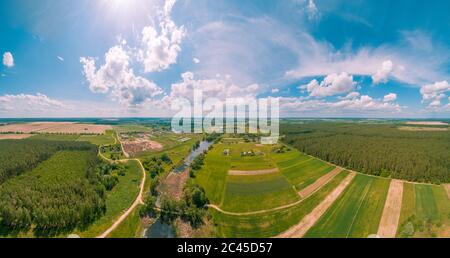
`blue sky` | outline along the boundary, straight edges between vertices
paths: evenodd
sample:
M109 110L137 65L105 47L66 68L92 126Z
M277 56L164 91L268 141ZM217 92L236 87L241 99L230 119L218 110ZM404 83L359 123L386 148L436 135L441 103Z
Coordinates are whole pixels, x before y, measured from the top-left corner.
M192 89L201 89L206 97L280 97L282 116L319 117L450 117L450 20L448 14L450 3L446 1L417 1L409 0L385 1L257 0L252 1L224 0L96 0L40 0L0 1L0 54L3 61L0 68L0 117L80 117L171 116L170 103L178 97L192 98Z

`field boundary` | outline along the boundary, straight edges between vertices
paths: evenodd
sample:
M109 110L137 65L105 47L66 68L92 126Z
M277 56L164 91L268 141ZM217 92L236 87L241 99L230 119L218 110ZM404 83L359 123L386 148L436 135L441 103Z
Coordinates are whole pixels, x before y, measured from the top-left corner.
M403 182L399 180L392 180L390 184L389 190L379 227L377 235L383 238L395 238L400 218L403 198Z
M256 170L230 170L228 171L228 175L235 176L248 176L261 175L278 173L280 169L276 168L272 168L274 169Z
M314 192L318 189L325 185L329 182L337 175L344 170L343 169L342 167L336 167L330 172L321 177L314 182L314 183L299 191L298 192L299 196L302 198L309 195Z
M356 175L356 173L352 172L318 205L296 225L295 225L283 233L279 234L276 238L300 238L304 236L310 228L316 224L316 223L331 206L341 195L350 183L352 182Z
M447 193L449 199L450 201L450 184L445 184L444 187Z

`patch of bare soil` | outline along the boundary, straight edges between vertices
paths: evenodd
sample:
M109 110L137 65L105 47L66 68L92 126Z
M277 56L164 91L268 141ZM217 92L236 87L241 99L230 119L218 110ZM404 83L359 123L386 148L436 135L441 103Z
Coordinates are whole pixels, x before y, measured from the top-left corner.
M16 133L27 133L36 132L42 130L60 125L68 125L73 123L67 123L47 122L32 122L34 123L15 124L11 124L3 126L0 126L0 132L7 133L7 132Z
M32 134L0 134L0 140L11 139L23 139L28 138L32 136Z
M409 121L411 122L406 122L406 124L411 125L447 125L449 124L444 122L438 121Z
M110 130L113 128L109 125L85 124L84 124L70 123L72 124L58 125L48 128L46 128L42 130L39 130L39 132L44 133L51 133L72 134L103 134L107 131L105 130Z
M403 182L399 180L392 180L390 186L384 208L377 235L383 238L395 238L397 230L400 217L402 203L403 189Z
M404 131L448 131L448 128L430 127L419 127L405 126L401 126L397 129Z
M161 192L170 196L178 200L182 199L184 187L189 177L189 173L188 169L182 173L178 173L172 172L165 178L161 185Z
M154 150L155 151L159 151L163 149L163 145L155 141L150 140L143 138L136 138L138 139L128 140L122 140L124 151L130 155L134 155L141 152Z
M310 185L298 192L301 198L305 198L305 197L310 195L319 189L324 185L326 184L333 178L343 170L344 169L340 167L336 167L335 169L323 176Z
M7 133L9 132L14 133L30 133L34 132L45 133L51 133L74 134L104 134L106 130L112 129L112 127L108 125L84 124L78 124L70 122L32 122L34 123L17 124L13 124L2 126L0 126L0 132Z
M258 170L245 171L241 170L229 170L228 173L229 175L240 176L250 176L267 174L278 173L280 169L276 168L272 168L274 169Z
M444 184L444 189L445 187L449 200L450 198L450 184L446 184L445 186Z
M307 215L296 225L292 227L285 232L276 237L283 238L302 238L305 234L320 218L329 208L337 199L351 182L356 174L352 172L322 201L319 205L315 207L313 211Z
M177 219L175 223L177 234L176 234L178 238L210 238L214 237L214 229L213 222L210 220L205 219L204 223L205 224L197 228L193 228L190 224L189 222L184 221L181 219Z

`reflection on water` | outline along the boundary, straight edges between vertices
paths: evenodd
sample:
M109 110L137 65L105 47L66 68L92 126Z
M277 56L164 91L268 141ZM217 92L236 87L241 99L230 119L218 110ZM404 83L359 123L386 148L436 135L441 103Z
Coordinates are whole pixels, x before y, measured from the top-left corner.
M160 219L158 219L150 228L146 230L145 234L145 238L174 238L175 236L175 230L173 226L168 224L162 223Z
M199 146L200 147L195 150L192 150L188 157L185 159L183 164L173 170L176 173L181 173L185 171L191 164L196 157L201 154L205 151L209 149L209 148L213 143L214 142L202 141Z

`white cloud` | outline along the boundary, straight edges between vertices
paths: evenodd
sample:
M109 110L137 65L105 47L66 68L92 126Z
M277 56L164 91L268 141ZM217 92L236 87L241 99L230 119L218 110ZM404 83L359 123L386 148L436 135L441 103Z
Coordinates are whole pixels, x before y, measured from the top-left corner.
M45 95L38 92L36 95L27 94L23 94L13 95L8 94L0 96L0 113L4 114L8 114L15 115L20 114L24 115L38 112L43 113L47 112L51 112L55 110L59 110L68 108L68 106L57 100L52 99Z
M376 73L372 75L373 84L384 83L385 83L388 81L388 77L390 76L393 71L393 64L391 60L387 60L382 63L382 67Z
M193 101L194 90L199 90L202 92L204 100L208 98L217 98L221 101L225 101L228 98L240 98L244 99L249 98L254 98L260 90L260 86L257 84L252 84L245 87L240 87L232 82L229 77L222 78L222 76L217 77L214 79L197 79L195 74L191 72L186 72L181 75L182 81L172 84L170 94L162 99L158 104L168 107L172 101L178 98L185 98Z
M142 37L141 41L143 46L139 54L140 60L144 65L145 72L150 72L161 71L169 68L171 65L176 63L178 54L181 50L181 43L186 34L184 26L178 27L170 17L171 11L176 1L172 0L167 0L164 5L164 9L159 18L159 29L155 26L149 25L142 30Z
M318 98L330 96L337 95L349 92L354 90L356 84L353 80L352 76L344 72L340 74L333 73L326 76L320 84L316 79L312 80L309 84L301 86L300 88L308 91L309 95L312 97L318 97Z
M383 101L386 102L392 102L396 100L397 99L397 95L394 93L390 93L387 95L385 95Z
M57 59L62 62L64 61L64 58L60 56L57 56Z
M450 57L450 51L445 45L439 44L435 40L432 50L428 49L417 42L413 42L403 34L404 38L394 44L384 44L377 47L364 46L356 50L348 44L341 49L335 49L332 45L327 42L317 40L307 33L300 34L298 39L286 42L286 47L289 47L297 57L298 61L297 68L291 69L286 72L286 78L300 78L318 76L322 76L333 73L347 72L354 75L369 76L376 75L380 70L380 64L389 60L393 65L392 70L389 74L389 77L398 81L415 85L420 85L448 77L447 64ZM421 37L427 37L426 41L432 39L424 33ZM388 62L385 67L386 71L390 70ZM379 79L385 79L381 75Z
M319 18L319 11L314 1L315 0L308 0L307 6L306 9L308 16L308 17L310 20L314 20Z
M348 96L342 97L337 97L340 99L354 99L359 97L360 95L360 93L358 92L352 92L347 95Z
M429 106L432 107L437 107L441 105L441 100L445 98L447 92L450 92L450 84L446 81L439 81L441 82L436 82L433 84L428 84L421 87L420 92L421 93L423 102L429 102Z
M275 88L270 91L274 94L279 92L279 89Z
M201 62L200 61L198 58L193 58L193 63L197 64Z
M14 60L13 56L11 52L5 52L3 55L3 65L9 68L13 67L14 65Z
M304 116L331 115L336 115L340 116L345 115L371 115L375 114L384 115L387 113L397 113L401 111L401 107L397 104L392 102L385 102L381 100L374 99L367 95L361 95L363 96L340 100L335 102L316 99L305 100L300 98L281 98L281 109L286 114L300 115Z
M105 55L105 64L103 65L97 70L95 60L89 57L83 57L79 60L83 65L85 77L89 84L89 87L92 92L101 93L110 93L113 99L130 107L135 107L143 104L148 101L151 101L154 97L163 93L163 91L154 83L140 76L136 76L132 68L130 68L130 55L124 50L122 46L118 45L111 48Z

